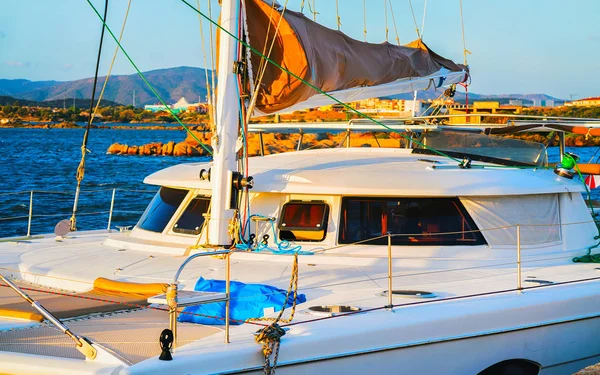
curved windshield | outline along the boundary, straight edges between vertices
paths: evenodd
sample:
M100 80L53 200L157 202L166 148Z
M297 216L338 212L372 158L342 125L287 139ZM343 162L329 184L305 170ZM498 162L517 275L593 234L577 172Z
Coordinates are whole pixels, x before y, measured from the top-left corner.
M161 233L165 228L168 223L187 194L188 190L170 188L166 187L162 187L155 196L145 211L137 225L139 228L150 231Z

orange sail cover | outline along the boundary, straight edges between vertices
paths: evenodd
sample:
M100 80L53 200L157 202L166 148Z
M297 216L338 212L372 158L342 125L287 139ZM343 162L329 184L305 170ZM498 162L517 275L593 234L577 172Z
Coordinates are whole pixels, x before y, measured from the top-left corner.
M407 78L424 77L434 74L444 68L451 72L467 71L465 66L453 62L440 56L429 49L422 41L418 40L404 46L399 46L388 43L377 44L362 42L351 38L341 32L327 28L310 20L301 13L286 9L282 19L280 11L260 0L246 0L246 7L248 31L251 46L266 55L273 44L269 58L299 77L326 92L331 92L364 86L376 86ZM272 64L266 62L266 68L259 89L255 108L266 114L277 112L304 101L318 92ZM258 75L261 57L253 53L251 59L254 77Z

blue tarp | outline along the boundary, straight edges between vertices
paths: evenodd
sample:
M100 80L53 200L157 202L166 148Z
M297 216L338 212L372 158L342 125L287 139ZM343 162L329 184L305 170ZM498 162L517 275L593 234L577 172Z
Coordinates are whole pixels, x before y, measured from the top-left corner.
M276 312L281 310L285 300L286 291L269 285L261 284L247 284L240 282L230 281L230 319L237 320L229 322L232 324L240 324L244 321L250 318L264 317L264 309L271 308ZM190 322L209 325L224 325L225 309L225 302L193 306L184 307L183 313L179 315L178 321L183 322ZM223 280L207 280L201 277L196 284L194 290L199 291L225 292L226 282ZM306 302L306 296L303 294L298 294L297 299L297 304ZM293 303L293 293L291 293L286 303L286 307L291 307ZM199 314L209 316L220 317L220 319L190 314Z

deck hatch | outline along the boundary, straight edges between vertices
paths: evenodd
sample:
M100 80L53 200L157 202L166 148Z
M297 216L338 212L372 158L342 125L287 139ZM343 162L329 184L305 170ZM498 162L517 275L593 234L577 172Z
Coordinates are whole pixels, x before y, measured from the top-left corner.
M437 295L434 293L426 291L414 290L392 290L392 295L395 296L409 298L420 298L424 299L433 298L437 298ZM379 295L385 297L389 295L387 290L380 293Z
M312 306L308 308L307 313L317 315L327 316L331 316L349 313L355 313L361 311L361 308L352 306L344 305L320 305L318 306Z

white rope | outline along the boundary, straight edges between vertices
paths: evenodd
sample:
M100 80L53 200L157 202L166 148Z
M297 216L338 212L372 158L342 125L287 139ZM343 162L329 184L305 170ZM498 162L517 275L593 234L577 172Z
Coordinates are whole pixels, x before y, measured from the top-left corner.
M421 37L417 22L416 18L412 4L411 0L408 0L411 11L412 17L414 22L415 28L417 35L418 39L421 39Z
M90 114L91 118L90 123L92 122L98 110L106 88L109 78L111 75L114 64L119 51L120 50L119 45L117 45L114 52L113 57L106 76L97 102L93 112ZM120 44L122 39L127 21L131 3L132 0L129 0L128 3L124 19L118 40Z
M426 16L427 6L428 0L425 0L424 5L424 9L422 18L421 29L421 40L423 37L424 33L424 29Z
M460 14L461 23L462 35L463 48L464 60L464 65L467 66L468 64L467 59L467 55L472 53L466 48L465 36L465 32L463 15L462 0L459 0Z
M384 8L385 26L385 39L387 43L389 40L389 32L388 23L387 0L384 0Z
M214 128L215 121L214 118L214 109L212 101L212 93L209 79L208 70L207 55L205 45L205 39L203 31L203 23L202 18L200 14L201 10L200 4L200 0L197 0L198 15L200 31L202 51L203 55L203 60L205 69L205 82L207 90L207 100L209 108L209 113L210 129Z
M252 94L251 98L246 115L246 125L250 122L256 103L259 90L267 66L266 61L264 58L261 61L262 65L260 65L255 84L254 91ZM265 56L269 59L276 40L288 3L289 0L286 0L282 10L275 30L273 36L269 49ZM267 45L268 37L268 30L267 33L267 40L265 44L265 50ZM269 22L270 27L271 22Z
M216 113L216 107L217 103L215 101L215 96L214 96L216 88L215 69L215 64L216 58L214 45L213 32L213 26L211 23L209 26L210 54L211 60L211 84L212 88L211 92L213 96L210 101L213 103L213 113ZM209 18L213 20L210 0L208 2L208 8ZM214 135L216 130L214 127L217 124L213 123L213 128L211 129Z
M390 11L392 18L393 25L395 30L396 37L396 41L399 46L400 44L400 40L397 26L395 18L395 16L392 5L391 0L388 0L389 2Z
M337 27L338 31L341 31L341 18L339 14L339 0L336 0L336 13Z
M363 0L363 12L364 28L363 33L364 31L364 41L367 42L367 25L366 6L366 0Z

